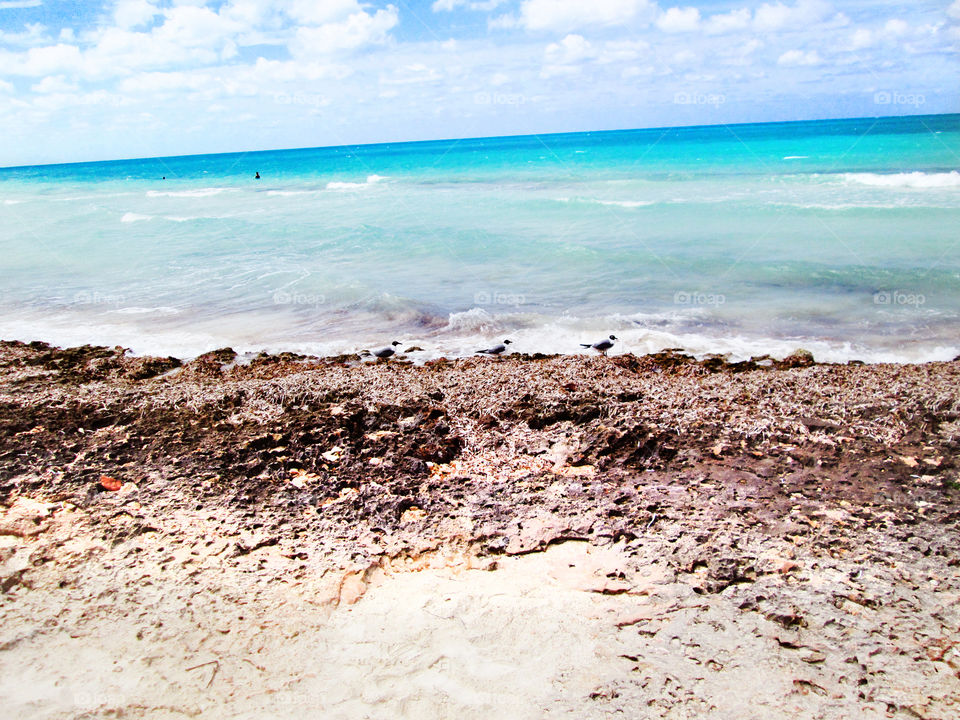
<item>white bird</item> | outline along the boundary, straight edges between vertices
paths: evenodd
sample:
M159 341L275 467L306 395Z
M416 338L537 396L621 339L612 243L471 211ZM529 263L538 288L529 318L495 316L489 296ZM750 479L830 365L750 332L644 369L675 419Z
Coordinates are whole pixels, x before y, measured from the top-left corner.
M507 351L507 345L512 343L512 340L506 339L500 344L488 349L477 350L476 353L492 355L493 356L498 356Z
M614 343L618 338L614 335L610 335L608 338L593 344L585 344L581 343L581 346L585 348L591 348L599 351L602 355L606 355L606 352L613 347Z
M380 359L388 359L397 353L396 352L393 347L399 346L400 342L396 341L392 341L391 345L375 351L371 354Z

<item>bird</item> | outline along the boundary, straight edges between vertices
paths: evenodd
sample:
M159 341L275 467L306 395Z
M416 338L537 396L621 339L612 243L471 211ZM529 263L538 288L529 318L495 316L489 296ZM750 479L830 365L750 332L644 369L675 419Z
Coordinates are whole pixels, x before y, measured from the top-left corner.
M476 353L495 356L499 356L507 351L507 345L511 344L512 340L506 339L502 343L490 348L477 350Z
M396 354L395 347L400 345L401 343L397 341L393 341L389 346L377 350L372 353L376 358L386 360Z
M598 351L604 356L608 350L613 347L614 343L618 338L614 335L610 335L608 338L593 344L585 344L581 343L581 347L594 349Z

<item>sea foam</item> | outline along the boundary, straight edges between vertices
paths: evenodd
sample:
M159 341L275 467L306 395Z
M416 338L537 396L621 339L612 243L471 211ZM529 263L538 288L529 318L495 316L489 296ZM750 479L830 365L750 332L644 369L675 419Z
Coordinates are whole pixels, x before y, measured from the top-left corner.
M353 190L365 188L373 185L388 178L374 174L368 176L365 182L359 183L334 181L327 183L326 188L329 190Z
M931 173L919 172L884 174L870 173L846 173L842 176L846 182L877 187L939 188L960 187L960 172L953 171L945 173Z

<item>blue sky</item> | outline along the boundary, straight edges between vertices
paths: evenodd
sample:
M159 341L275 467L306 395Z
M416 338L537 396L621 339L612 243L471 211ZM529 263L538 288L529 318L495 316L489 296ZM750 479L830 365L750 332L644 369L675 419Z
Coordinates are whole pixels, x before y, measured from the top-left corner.
M960 0L793 0L756 3L718 0L674 4L665 0L272 0L0 0L0 166L5 165L405 140L659 126L960 111Z

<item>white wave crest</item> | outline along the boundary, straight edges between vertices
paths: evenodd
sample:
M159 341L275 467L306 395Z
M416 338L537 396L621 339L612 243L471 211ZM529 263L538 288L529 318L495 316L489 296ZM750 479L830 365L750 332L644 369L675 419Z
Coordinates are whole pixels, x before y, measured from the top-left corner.
M353 190L365 188L374 185L387 178L386 176L381 176L373 174L367 177L366 181L361 183L332 181L326 184L326 188L329 190Z
M166 306L150 308L151 307L138 307L134 306L117 309L110 312L117 313L115 314L134 315L156 314L163 315L173 315L181 313L178 309Z
M634 201L612 200L604 200L595 198L573 197L575 198L565 197L558 197L555 201L566 203L575 203L594 204L608 206L615 206L627 208L633 208L651 206L657 204L656 201Z
M153 219L154 216L128 212L122 216L121 221L123 223L131 223L141 221L147 221Z
M498 330L500 326L496 318L484 309L475 307L467 311L453 313L449 315L446 331L465 333L489 333Z
M147 191L147 197L176 197L199 198L214 196L226 192L236 190L235 188L215 188L205 188L193 190L175 191L166 192L153 190Z
M842 176L846 182L876 187L942 188L960 187L960 172L953 171L945 173L932 173L918 172L887 174L865 173L846 173Z

